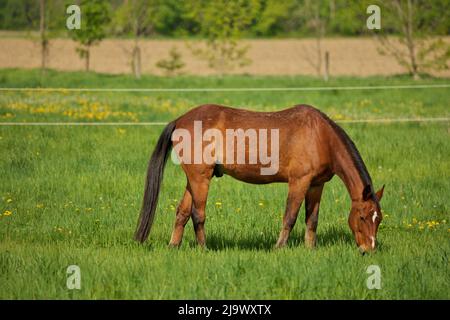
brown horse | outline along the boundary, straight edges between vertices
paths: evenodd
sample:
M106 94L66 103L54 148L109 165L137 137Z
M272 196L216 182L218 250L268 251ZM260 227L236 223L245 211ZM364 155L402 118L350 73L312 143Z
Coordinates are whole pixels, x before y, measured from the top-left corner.
M177 210L170 246L180 246L186 222L192 217L198 245L205 246L205 209L210 181L214 175L218 177L226 174L245 182L257 184L276 182L288 182L288 197L281 231L275 247L283 247L296 221L302 202L306 201L306 219L305 244L309 247L316 246L316 230L318 222L319 205L324 185L336 174L342 179L352 200L352 204L348 222L361 252L374 250L376 246L376 235L382 216L379 202L383 194L384 186L375 194L370 176L358 151L351 139L340 127L319 110L307 105L300 105L278 112L255 112L216 105L202 105L190 111L167 125L161 135L149 163L144 198L135 239L142 242L148 237L155 213L164 167L173 145L175 151L183 141L185 147L177 153L187 178L187 187ZM262 170L269 164L255 152L255 143L273 156L275 152L279 152L275 168L264 175ZM195 155L196 161L192 162L192 157L188 153L196 150L202 152L207 150L213 161L208 161ZM239 141L237 135L228 135L230 129L244 133L244 138ZM198 137L189 142L186 137L180 138L180 132ZM230 153L229 146L235 146L235 141L241 152ZM276 130L276 136L263 137L269 131ZM211 129L215 133L205 139L206 132ZM220 134L227 137L226 142L220 140ZM204 140L198 139L199 134Z

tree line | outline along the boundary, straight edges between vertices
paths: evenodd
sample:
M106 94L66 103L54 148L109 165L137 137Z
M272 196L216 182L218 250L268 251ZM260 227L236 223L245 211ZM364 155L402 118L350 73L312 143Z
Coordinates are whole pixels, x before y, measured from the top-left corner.
M311 36L311 25L306 13L305 7L310 6L312 2L320 7L319 14L322 19L326 21L327 35L354 36L366 34L365 22L367 18L366 9L370 4L376 4L380 6L382 11L382 17L392 15L392 11L389 7L388 1L375 0L241 0L104 0L110 18L108 23L107 36L132 37L136 32L132 26L119 23L137 14L125 8L132 6L139 8L146 8L144 12L139 12L141 19L149 19L148 26L138 31L142 37L204 37L203 23L198 14L198 8L204 8L204 14L200 17L212 20L220 18L218 11L224 4L237 7L245 12L246 26L241 32L243 37L268 37ZM0 30L35 30L39 28L40 14L40 5L38 0L0 0ZM417 24L426 28L429 33L435 35L450 34L450 0L414 0L416 6L420 7L421 14L417 19ZM68 5L80 3L80 0L46 0L46 12L49 31L62 35L65 31L65 10ZM389 34L399 34L402 30L395 24L389 24L389 17L383 24L384 31Z

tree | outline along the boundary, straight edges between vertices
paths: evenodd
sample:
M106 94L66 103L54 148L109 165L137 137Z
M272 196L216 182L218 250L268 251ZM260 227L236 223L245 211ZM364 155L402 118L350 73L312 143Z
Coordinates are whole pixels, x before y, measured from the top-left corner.
M79 42L79 47L77 47L77 51L80 56L80 58L85 59L85 70L89 72L90 64L90 50L93 45L97 45L106 35L106 25L110 22L108 1L104 0L81 0L80 6L82 14L81 23L81 29L70 31L70 35L75 41Z
M329 1L321 0L305 0L302 6L297 6L297 10L299 18L304 24L304 28L314 35L315 45L313 48L302 48L303 55L307 62L315 69L317 76L324 76L324 79L328 80L328 74L323 74L322 67L324 58L322 44L322 39L325 37L326 31L330 21L330 15L334 13L335 6L329 4Z
M41 70L43 71L45 70L47 65L48 51L48 46L49 44L46 32L46 11L45 0L40 0L40 33L41 55Z
M228 0L219 0L213 1L201 0L191 2L192 7L190 11L192 16L198 23L200 27L199 33L206 37L206 41L204 46L188 45L193 54L207 61L209 66L223 74L237 67L242 67L251 63L250 59L246 57L249 46L239 44L239 40L243 33L250 25L252 21L259 9L259 0L250 1L240 0L226 1Z
M152 33L154 29L154 18L158 5L158 1L154 0L142 0L138 1L132 0L134 1L124 1L123 5L118 9L114 19L117 25L121 29L116 31L119 33L126 34L131 34L134 38L133 47L131 51L131 67L133 73L138 80L141 76L141 49L139 43L140 38L144 35L148 35Z
M156 64L157 67L165 70L166 74L166 75L170 76L174 75L185 66L185 64L182 60L181 55L177 49L176 47L172 47L169 53L169 57L170 58L166 59L159 60Z
M420 78L419 73L438 70L448 69L447 63L450 58L450 45L442 40L440 37L430 37L432 30L438 28L439 22L445 14L440 13L450 11L448 3L440 2L443 7L442 11L431 8L429 1L411 0L402 1L400 0L390 0L383 2L384 7L381 12L386 12L385 16L387 21L394 29L399 34L398 41L388 38L385 33L381 33L376 36L380 44L379 52L386 55L390 55L394 57L400 65L404 66L413 77L416 80Z

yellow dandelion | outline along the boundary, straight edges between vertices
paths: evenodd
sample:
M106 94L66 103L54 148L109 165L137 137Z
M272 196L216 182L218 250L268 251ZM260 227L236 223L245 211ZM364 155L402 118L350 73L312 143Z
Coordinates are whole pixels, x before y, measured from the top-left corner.
M264 203L263 202L259 202L259 206L264 206Z
M219 202L215 202L216 207L217 206L221 206L222 204L222 203L218 201Z
M6 200L7 203L11 203L13 200L10 198Z
M42 209L44 206L44 204L40 203L36 205L36 208Z
M13 213L11 211L7 210L2 214L5 216L9 216Z

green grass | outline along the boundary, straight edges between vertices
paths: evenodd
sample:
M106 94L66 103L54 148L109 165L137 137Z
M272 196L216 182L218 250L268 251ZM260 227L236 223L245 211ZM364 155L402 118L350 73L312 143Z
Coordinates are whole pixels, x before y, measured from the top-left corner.
M341 181L336 177L325 187L318 227L318 247L314 250L305 249L303 241L304 217L303 207L286 250L272 250L281 226L287 188L283 183L261 186L244 184L228 177L213 180L208 201L206 228L208 251L201 250L195 245L192 224L187 225L183 244L179 251L167 248L177 204L183 193L185 178L181 169L170 162L167 166L155 223L149 240L142 246L131 240L139 213L147 160L162 128L157 126L63 127L0 126L0 299L47 298L70 299L92 298L245 299L313 299L322 298L351 299L449 299L450 206L447 199L450 189L450 123L443 123L342 124L358 147L377 187L386 184L382 206L385 218L379 232L380 249L373 254L360 256L346 222L350 206L350 200ZM209 102L223 103L259 110L277 110L299 103L311 103L337 119L425 117L449 117L449 89L267 93L261 92L229 93L61 93L1 92L0 97L0 121L169 121L197 104ZM146 77L140 82L124 76L49 72L46 79L40 79L38 71L0 70L0 87L54 86L59 87L240 87L323 86L319 80L302 77L241 77L208 78L194 77L168 78ZM329 85L375 85L417 83L403 77L390 78L345 78L332 80ZM366 288L367 267L373 264L381 266L382 290L370 290ZM81 290L67 290L66 285L66 267L74 264L81 267ZM447 83L445 79L427 79L418 83Z

